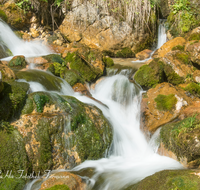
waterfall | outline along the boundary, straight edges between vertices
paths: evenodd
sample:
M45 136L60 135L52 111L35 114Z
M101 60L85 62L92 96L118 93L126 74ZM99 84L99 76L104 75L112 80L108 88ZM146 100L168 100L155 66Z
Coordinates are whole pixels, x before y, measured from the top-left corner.
M165 24L166 20L162 19L159 20L158 35L158 42L156 50L157 49L159 49L165 42L166 44L167 39L165 27Z
M3 42L5 46L7 46L10 51L12 52L13 56L19 55L23 55L26 57L34 57L38 56L45 55L52 53L46 46L41 43L42 42L36 41L26 42L18 38L8 25L5 23L0 19L0 43L2 43ZM9 59L8 57L7 59Z
M97 160L88 160L73 169L73 171L78 171L87 168L95 168L95 175L88 181L88 189L109 190L119 190L139 181L146 177L155 173L156 172L167 169L179 169L183 168L180 163L168 157L158 155L156 152L158 145L154 142L158 134L154 135L152 139L148 142L146 140L143 134L140 130L140 105L142 90L137 87L132 83L130 83L127 77L121 74L110 77L108 77L96 85L95 89L90 91L90 92L94 98L100 101L108 106L108 108L87 97L74 94L72 95L84 103L92 104L98 107L109 120L113 127L113 139L112 148L109 150L108 157ZM95 184L99 177L105 181L98 187ZM67 91L66 90L64 85L59 93ZM35 86L31 91L36 91ZM27 189L25 190L32 190L31 187ZM68 89L67 85L66 89Z

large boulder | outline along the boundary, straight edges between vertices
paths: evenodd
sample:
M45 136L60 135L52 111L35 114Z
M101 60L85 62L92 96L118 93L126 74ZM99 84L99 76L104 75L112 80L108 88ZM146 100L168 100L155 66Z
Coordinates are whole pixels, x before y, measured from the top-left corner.
M100 110L94 106L84 104L73 97L67 96L62 97L56 94L52 94L41 92L37 92L29 95L21 115L21 118L13 123L25 140L25 146L28 156L28 157L32 164L33 171L43 171L49 169L67 168L69 169L88 159L92 159L93 160L101 158L109 147L112 141L112 129L107 119L105 118Z
M200 65L200 42L197 41L196 43L191 43L191 44L187 46L186 51L188 51L190 53L191 57L191 61L196 64L199 65Z
M171 121L172 121L180 115L182 109L186 106L191 105L193 99L187 96L185 92L182 88L171 85L173 84L165 83L160 83L162 84L158 84L155 88L151 88L143 98L142 103L142 125L149 131L153 133L159 127Z
M193 190L200 189L200 183L199 179L200 171L198 170L165 170L156 173L144 179L136 184L133 185L125 189L128 190L148 190L153 189L166 190L175 189L186 190L188 189Z

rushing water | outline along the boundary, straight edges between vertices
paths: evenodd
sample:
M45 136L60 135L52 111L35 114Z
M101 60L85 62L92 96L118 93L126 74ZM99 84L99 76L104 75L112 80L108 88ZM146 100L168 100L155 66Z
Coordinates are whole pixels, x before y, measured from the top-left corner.
M142 90L138 87L129 81L127 77L121 74L112 76L107 77L96 85L95 89L90 91L93 97L106 105L106 107L91 99L74 93L71 87L65 82L61 85L63 87L56 93L74 96L82 102L93 104L102 110L103 114L108 118L112 125L113 129L113 140L111 149L108 152L108 157L97 160L88 160L73 169L75 171L86 168L95 168L95 173L88 183L88 190L93 188L101 190L115 190L122 189L128 185L135 183L148 176L158 171L166 169L181 169L182 165L173 159L163 156L158 155L156 152L158 146L155 144L155 140L151 139L148 143L140 129L140 105ZM15 35L12 41L10 36L14 35L7 25L0 23L1 33L1 37L15 55L18 54L28 56L32 53L32 46L36 56L37 53L41 54L41 51L39 51L35 52L35 47L31 43L27 44L16 37ZM39 91L47 91L41 84L34 82L29 82L32 92ZM99 177L104 179L100 186L94 186ZM27 185L26 190L32 190L35 181ZM27 49L31 51L27 53Z
M44 55L50 54L52 52L46 46L41 43L42 42L36 41L26 42L18 38L15 34L10 28L9 26L5 24L1 19L0 21L0 43L3 42L8 48L12 52L13 56L19 55L23 55L26 57L32 57ZM11 60L11 57L10 58Z

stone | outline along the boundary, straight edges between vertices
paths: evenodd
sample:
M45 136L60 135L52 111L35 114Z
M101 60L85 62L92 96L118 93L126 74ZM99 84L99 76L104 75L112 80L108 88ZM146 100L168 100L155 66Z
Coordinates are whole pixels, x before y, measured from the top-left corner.
M30 33L33 38L36 38L40 35L38 31L34 28L30 28Z
M42 57L30 57L26 58L26 61L29 63L31 63L39 65L46 63L48 63L48 61Z
M140 60L144 60L150 57L150 56L152 52L152 50L146 49L136 54L136 58Z
M179 87L173 86L172 84L166 83L163 83L159 84L154 88L149 89L145 98L143 98L142 103L142 111L141 109L142 115L142 121L141 126L145 128L152 133L153 133L161 126L172 121L180 115L182 110L187 106L191 105L193 99L187 96L184 90ZM170 95L173 94L177 100L177 102L174 102L174 104L171 110L159 110L157 106L158 105L155 100L158 96L159 95L163 95L168 96Z
M0 69L2 76L3 79L15 79L16 77L14 71L13 73L13 69L12 71L7 65L1 63L1 60L0 63Z
M91 96L90 92L88 90L85 85L84 85L81 83L77 83L73 86L73 90L76 92L78 92L84 95Z
M181 37L176 37L178 38L175 38L167 42L157 50L155 52L152 56L154 58L160 58L164 57L167 53L171 51L172 48L178 45L179 45L183 46L186 42L186 40L185 39Z
M194 82L199 83L200 83L200 70L195 70L193 73L193 78Z
M66 172L60 172L53 174L50 175L47 180L43 182L39 190L43 190L47 189L56 185L67 185L69 188L71 190L71 189L75 190L85 190L86 186L85 182L77 175L64 171Z
M186 51L188 51L190 53L191 57L191 61L196 64L199 65L200 65L200 42L196 42L198 43L192 43L189 45L187 47Z
M27 63L24 56L22 55L20 56L15 56L10 60L8 66L9 64L9 67L19 68L23 68L26 67Z

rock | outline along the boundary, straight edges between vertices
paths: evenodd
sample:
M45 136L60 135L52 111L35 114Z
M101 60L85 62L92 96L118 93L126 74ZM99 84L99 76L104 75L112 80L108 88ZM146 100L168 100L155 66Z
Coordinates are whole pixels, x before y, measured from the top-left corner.
M167 53L171 51L172 48L178 45L179 45L183 46L186 42L186 40L185 39L181 37L176 37L178 38L175 38L167 42L157 50L155 52L152 56L154 58L160 58L164 57Z
M28 57L27 59L26 57L26 61L29 63L32 63L38 65L45 64L43 63L48 63L48 61L42 57Z
M106 67L110 67L114 65L114 63L113 59L107 56L103 56L103 61Z
M146 49L136 54L136 58L140 60L144 60L150 57L150 56L152 52L152 50L150 50Z
M0 41L0 59L7 57L12 55L12 53L6 46L1 43L1 39Z
M169 16L171 3L171 0L160 0L159 3L160 10L162 15L162 18L166 18L165 19Z
M56 54L48 54L50 55L42 56L42 58L46 60L50 63L52 63L56 62L61 64L65 62L65 61L60 55Z
M152 175L147 177L141 181L135 184L130 186L131 187L126 188L126 190L146 190L155 189L155 187L160 190L179 189L181 190L182 189L184 190L189 189L193 190L198 189L200 188L200 184L199 180L200 172L199 170L165 170L156 173Z
M26 67L27 63L24 56L20 55L22 56L14 56L10 61L8 65L10 66L8 67L22 68Z
M62 73L61 77L69 84L71 85L69 86L73 86L77 83L81 83L84 84L85 81L84 80L76 70L70 69L71 70L66 70Z
M47 90L54 91L60 91L62 87L61 88L62 80L60 78L56 77L49 73L43 71L35 70L28 70L26 71L20 71L16 73L17 80L18 79L23 79L27 81L27 82L34 81L32 82L37 82L44 86Z
M88 159L92 159L93 160L101 158L109 147L112 141L112 129L107 119L105 118L100 110L94 106L82 103L73 97L67 96L62 97L56 94L40 92L35 92L37 93L30 94L22 111L21 118L13 123L23 137L26 141L25 147L30 161L33 167L33 172L42 171L49 169L63 169L65 168L70 169Z
M170 65L175 72L177 74L181 77L185 78L189 75L193 75L192 74L194 71L194 67L193 67L191 62L190 61L190 57L188 53L183 51L177 50L176 50L168 53L164 56L162 60L166 65Z
M187 46L186 52L187 51L190 53L191 57L191 61L196 64L199 65L200 65L200 42L196 42L198 43L193 43Z
M69 172L60 172L53 174L49 176L49 179L42 183L41 188L38 190L44 190L49 188L54 187L57 185L63 185L63 188L65 184L70 190L84 190L86 189L86 185L82 179L77 175L73 174Z
M200 132L199 128L200 120L197 119L195 115L183 119L184 120L180 121L171 123L164 126L162 128L160 132L160 140L162 143L161 149L166 151L163 152L173 152L170 154L176 158L178 159L176 160L181 160L185 167L190 168L199 168L200 164L199 153L200 155Z
M30 28L30 34L33 38L37 38L40 34L39 33L35 28Z
M24 41L31 41L32 39L31 35L27 33L24 33L24 35L22 37Z
M88 96L92 96L91 95L87 88L86 87L86 86L81 83L77 83L73 86L73 90L76 92L79 92L84 95Z
M11 81L9 82L4 82L3 84L4 86L4 90L1 92L0 97L0 121L2 120L6 121L17 115L23 107L25 103L25 101L27 97L27 92L29 89L29 84L21 82Z
M1 60L0 62L0 70L2 75L2 79L15 79L16 77L14 72L12 71L14 70L12 70L7 66L4 64L2 64Z
M159 83L164 82L164 72L163 70L164 66L163 62L154 60L153 61L148 64L149 65L144 65L140 67L138 71L135 73L134 78L136 82L140 85L141 85L141 87L146 89L151 88L155 85Z
M189 106L192 102L192 98L191 98L186 95L184 90L179 87L176 87L168 83L160 83L162 84L158 84L155 88L151 88L151 89L147 91L147 93L146 97L143 97L142 104L143 109L142 110L142 126L145 126L147 130L153 133L159 127L163 125L172 121L179 116L182 110L185 106Z
M196 27L198 28L193 29L188 38L189 41L196 40L200 40L200 27Z

